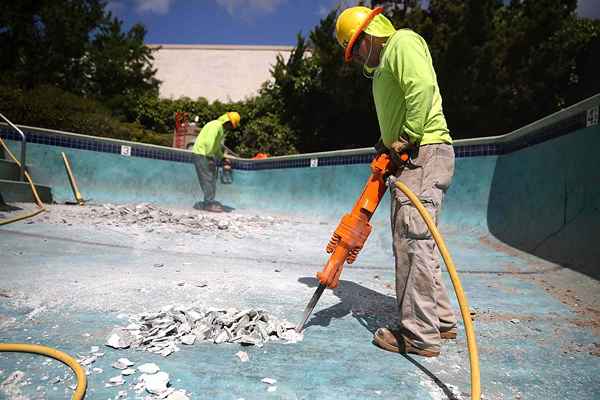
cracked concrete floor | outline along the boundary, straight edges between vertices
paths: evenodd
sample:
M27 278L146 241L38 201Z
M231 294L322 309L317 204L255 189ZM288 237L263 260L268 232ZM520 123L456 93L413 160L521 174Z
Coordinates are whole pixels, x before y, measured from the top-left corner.
M191 398L242 399L440 399L469 397L469 369L462 325L458 340L444 343L442 355L436 359L400 356L382 351L371 344L372 333L378 326L393 323L396 319L391 251L386 244L370 241L355 264L345 269L339 289L325 292L306 328L304 341L293 344L269 343L261 348L201 343L185 347L165 358L153 354L104 347L105 338L114 326L123 326L127 316L173 304L264 309L278 317L297 322L316 285L314 275L327 259L323 249L338 221L322 221L283 216L246 213L213 214L184 210L169 210L176 218L149 230L146 222L127 223L91 218L91 207L49 206L50 213L0 229L0 341L46 344L74 355L89 354L91 346L99 346L104 355L95 362L89 380L88 399L145 398L134 390L136 376L126 377L124 385L106 388L105 383L118 372L110 365L123 356L136 363L153 362L170 375L172 387L186 391ZM476 232L458 232L447 226L444 232L475 316L475 325L480 352L483 392L486 399L591 399L600 396L599 361L600 285L595 280L515 250ZM0 353L0 383L18 369L26 374L16 392L0 391L6 398L55 399L68 398L74 380L66 367L40 356ZM209 225L189 228L176 219L187 213ZM277 379L274 392L261 380L266 377ZM242 349L249 354L249 362L242 362L235 354Z

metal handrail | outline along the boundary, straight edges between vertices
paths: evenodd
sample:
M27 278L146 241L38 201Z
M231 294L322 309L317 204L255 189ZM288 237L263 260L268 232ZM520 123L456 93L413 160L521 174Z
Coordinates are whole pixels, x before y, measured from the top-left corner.
M21 145L20 168L19 180L24 181L25 177L24 172L25 174L26 160L26 145L27 141L26 136L23 132L8 119L4 115L0 113L0 117L3 119L13 128L21 135L21 140L22 144Z

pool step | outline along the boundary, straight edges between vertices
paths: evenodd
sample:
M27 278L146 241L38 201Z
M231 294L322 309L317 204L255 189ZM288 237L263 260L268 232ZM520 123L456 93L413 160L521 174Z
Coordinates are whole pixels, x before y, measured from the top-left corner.
M20 170L19 166L13 161L5 159L0 159L0 179L3 179L17 181L19 180ZM30 172L30 171L27 167L27 171Z
M9 158L4 149L0 145L0 204L14 202L36 202L28 182L19 180L20 174L20 169L16 162ZM36 189L41 200L45 203L52 203L53 199L50 186L35 184ZM30 164L26 169L31 175Z
M16 202L36 202L28 182L15 181L15 180L0 179L0 196L5 203ZM52 203L53 199L52 198L51 188L48 186L36 184L34 185L42 202L47 204Z

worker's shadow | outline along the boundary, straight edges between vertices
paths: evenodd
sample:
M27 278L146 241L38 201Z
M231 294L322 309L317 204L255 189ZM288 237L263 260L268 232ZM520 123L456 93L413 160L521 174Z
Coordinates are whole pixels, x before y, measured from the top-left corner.
M0 194L0 211L5 212L9 212L13 211L22 210L22 208L15 206L10 205L5 203L1 193Z
M329 326L332 320L342 318L350 314L364 327L373 334L379 327L395 327L399 325L399 316L398 307L395 297L388 296L360 285L355 282L340 280L338 287L330 291L341 300L335 305L315 312L306 324L305 329L311 326ZM451 389L434 374L410 355L402 354L402 356L431 378L434 383L442 389L449 400L457 400ZM310 287L318 287L318 279L310 277L302 277L297 280Z
M339 319L351 314L360 324L373 334L380 327L391 326L395 326L399 324L397 303L394 297L388 296L367 288L351 281L340 280L338 287L328 292L333 294L340 299L340 302L333 306L315 312L312 317L304 327L307 328L313 325L328 326L333 319ZM317 288L318 284L318 279L309 277L301 277L298 281L308 286Z

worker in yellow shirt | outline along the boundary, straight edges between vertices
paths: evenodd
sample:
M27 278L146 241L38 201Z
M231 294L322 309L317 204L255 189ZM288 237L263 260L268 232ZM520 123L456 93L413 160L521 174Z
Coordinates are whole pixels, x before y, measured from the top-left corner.
M225 129L234 129L238 127L240 122L240 115L236 112L227 112L215 120L208 122L202 129L198 135L192 150L194 154L193 160L201 187L204 194L204 202L198 202L193 208L200 209L212 212L223 212L224 208L221 204L215 201L217 174L217 163L224 158L224 151Z
M372 89L380 130L380 139L376 147L376 152L388 152L396 167L392 179L400 179L416 194L437 223L443 199L454 174L454 153L451 138L442 109L442 101L428 46L423 38L408 28L396 30L381 8L351 7L341 12L336 23L336 37L345 51L344 58L362 65L364 74L373 79ZM400 317L400 327L379 327L374 336L374 343L386 350L432 357L439 355L441 340L456 338L456 320L443 282L435 242L414 205L393 185L391 215L396 274L396 293ZM407 152L411 155L408 163L400 162L400 155Z

